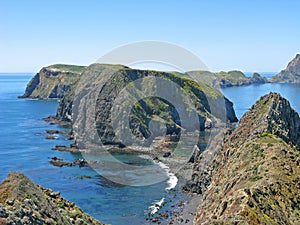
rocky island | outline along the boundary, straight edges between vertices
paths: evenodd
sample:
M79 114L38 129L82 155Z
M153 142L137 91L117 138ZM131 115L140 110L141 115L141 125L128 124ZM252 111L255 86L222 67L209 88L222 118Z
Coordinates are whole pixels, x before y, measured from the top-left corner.
M226 72L222 71L220 72L200 71L192 71L187 73L190 74L198 80L198 79L206 83L211 86L218 88L223 88L237 86L245 86L253 84L262 84L267 83L269 82L267 78L263 77L259 74L257 73L253 73L252 77L247 77L244 73L240 71L235 70L233 71Z
M288 63L287 67L278 74L277 75L272 77L271 80L271 82L278 83L300 83L300 54L297 54L294 59L293 59Z

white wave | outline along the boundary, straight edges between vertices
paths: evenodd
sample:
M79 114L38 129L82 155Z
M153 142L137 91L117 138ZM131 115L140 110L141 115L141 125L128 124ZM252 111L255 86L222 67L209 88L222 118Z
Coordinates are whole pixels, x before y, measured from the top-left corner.
M168 186L164 189L167 190L167 191L175 188L178 182L178 178L174 175L176 174L170 172L170 168L168 166L161 162L156 162L158 161L153 160L154 163L158 165L161 169L163 169L169 178L167 182ZM153 214L157 213L160 208L164 202L165 198L162 198L161 200L154 203L155 204L149 207L151 210L151 214ZM139 155L140 158L149 159L151 159L152 158L148 155Z
M162 199L154 203L155 204L149 207L151 210L151 214L155 214L157 211L158 213L158 211L164 202L165 198L162 198Z
M169 167L164 164L165 163L160 162L156 163L166 172L169 178L167 182L168 185L169 186L164 189L169 190L170 190L175 188L178 182L178 178L176 177L174 173L171 173Z
M176 174L170 173L168 174L170 178L169 179L167 182L169 185L166 189L166 190L170 190L175 188L178 182L178 178L174 175Z

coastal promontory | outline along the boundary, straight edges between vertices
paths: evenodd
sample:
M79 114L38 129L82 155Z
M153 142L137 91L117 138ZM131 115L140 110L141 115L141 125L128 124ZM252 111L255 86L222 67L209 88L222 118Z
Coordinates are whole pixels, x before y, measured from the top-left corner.
M58 99L62 98L65 94L78 80L82 71L86 68L83 66L56 64L46 67L42 68L32 79L28 84L26 88L25 93L19 98L43 99Z
M299 176L300 172L299 165L300 161L299 144L299 136L300 122L298 114L291 107L288 101L276 93L271 93L260 98L241 119L238 128L232 131L228 130L225 134L223 142L218 145L215 154L210 161L204 161L204 157L200 155L194 169L193 180L188 186L192 192L196 192L202 195L195 219L193 224L300 224L300 180Z

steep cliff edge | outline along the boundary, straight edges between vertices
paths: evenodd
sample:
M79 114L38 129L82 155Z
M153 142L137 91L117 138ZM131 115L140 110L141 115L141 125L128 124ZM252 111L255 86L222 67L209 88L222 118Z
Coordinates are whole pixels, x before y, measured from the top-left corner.
M179 73L166 72L146 70L138 70L119 65L110 65L94 64L86 68L82 75L84 82L79 82L75 89L70 90L61 101L58 109L57 116L60 120L68 121L72 121L75 127L86 131L75 140L79 147L83 147L94 135L89 127L93 127L92 123L96 121L96 125L98 134L103 144L118 144L122 142L116 136L118 133L122 135L121 128L126 126L126 113L120 112L115 117L119 119L112 121L111 116L112 109L124 102L130 101L134 102L129 117L131 131L140 141L141 145L150 142L154 132L157 136L164 135L164 125L167 134L179 133L183 130L188 131L199 130L203 130L217 122L237 121L233 108L233 104L216 89L202 82L196 82ZM96 102L94 114L89 108L93 103L89 95L94 88L98 89L97 96L93 98ZM193 106L196 110L200 123L198 128L195 122L189 119ZM144 97L141 93L154 89L155 95L151 97ZM73 109L74 101L74 97L78 100L76 103L76 110ZM125 87L129 91L125 94L120 94ZM117 98L122 99L117 103L115 102ZM96 118L89 122L88 118ZM117 122L113 127L112 122ZM131 142L127 138L126 142ZM156 80L150 79L154 77ZM188 103L191 101L192 105Z
M73 203L61 198L59 192L54 192L49 189L47 189L35 184L22 173L12 172L8 176L0 185L0 224L5 224L9 225L18 224L27 224L46 225L61 224L65 225L78 224L86 225L91 224L95 224L100 225L101 223L84 212Z
M297 54L295 58L290 61L287 66L286 69L282 70L280 73L275 76L274 75L271 79L271 82L288 83L300 83L300 54Z
M19 98L47 99L58 99L62 98L65 94L78 80L85 67L84 66L66 65L58 64L42 68L32 79L28 84L26 88L25 93Z
M201 155L196 163L193 178L194 183L190 184L194 192L202 193L202 197L194 223L199 224L300 224L300 167L299 138L300 119L298 115L290 106L289 102L278 94L272 93L261 97L242 118L236 130L227 132L223 141L210 161L205 164Z

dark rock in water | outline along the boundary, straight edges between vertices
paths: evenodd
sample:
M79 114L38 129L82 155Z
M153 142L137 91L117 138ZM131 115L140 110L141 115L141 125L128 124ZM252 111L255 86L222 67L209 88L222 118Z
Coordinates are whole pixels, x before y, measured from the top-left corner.
M63 151L71 152L76 153L80 152L79 151L77 148L64 146L65 145L57 145L53 148L52 149L52 150Z
M63 160L56 157L53 157L51 161L49 162L54 166L61 167L65 166L72 167L74 166L85 167L89 166L88 162L84 159L76 159L72 162L64 162Z
M58 161L62 161L64 159L59 158L55 156L56 157L51 157L51 160Z
M163 154L164 155L162 156L166 158L171 156L171 152L167 152Z
M60 131L58 130L46 130L46 133L51 135L55 134L59 134L63 132Z
M101 223L84 212L77 206L73 203L66 200L61 197L59 192L53 192L52 190L44 188L35 184L23 174L15 172L11 172L8 176L0 185L0 224L34 224L38 225L49 224L63 224L67 225L76 224L81 224L85 225L94 224L100 225Z
M90 176L85 175L81 176L78 176L78 179L89 179L93 177Z
M297 54L295 58L291 61L288 63L287 67L278 74L275 77L274 75L271 79L271 82L288 83L300 83L300 54Z
M61 167L66 166L70 167L73 166L73 163L69 162L65 162L61 161L51 160L50 163L54 166Z
M49 116L45 118L43 118L44 121L49 122L50 125L58 125L62 127L70 128L71 124L70 121L62 120L55 116ZM71 136L72 134L70 133L69 135ZM51 131L53 130L48 130Z
M300 209L296 203L300 199L299 184L300 169L295 158L299 156L299 138L300 120L298 115L290 106L288 101L275 92L261 97L241 119L239 125L234 131L226 132L218 150L214 152L210 149L200 154L195 164L192 181L185 188L203 194L194 223L199 224L221 224L300 224L300 216L294 211ZM208 160L203 160L206 155Z

